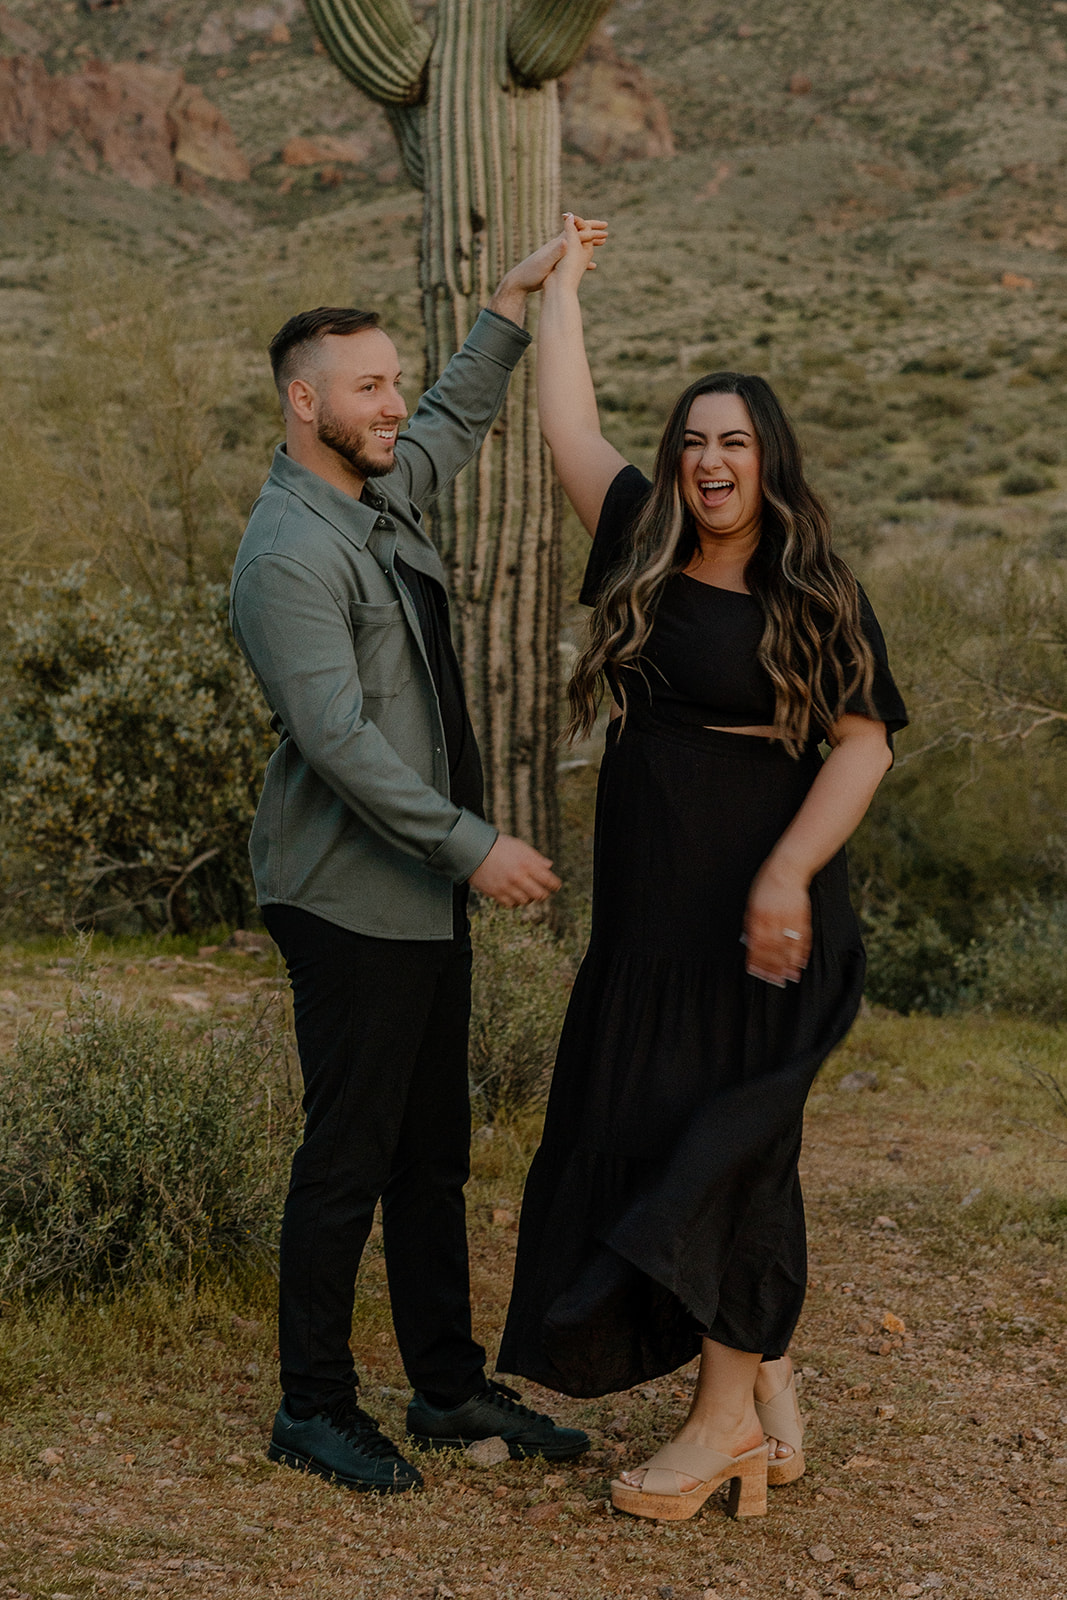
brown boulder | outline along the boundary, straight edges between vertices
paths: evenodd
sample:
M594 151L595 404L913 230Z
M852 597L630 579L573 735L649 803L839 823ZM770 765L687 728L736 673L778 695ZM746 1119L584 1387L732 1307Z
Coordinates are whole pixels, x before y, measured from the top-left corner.
M372 140L355 135L337 137L325 134L312 137L295 137L289 140L282 150L281 159L284 166L301 167L339 163L365 165L370 160L373 150Z
M319 168L320 179L325 172L334 175L327 181L340 182L347 177L372 178L382 183L395 183L400 175L395 137L383 109L368 100L358 106L359 124L341 131L329 133L315 129L289 137L279 154L282 165L289 169ZM295 173L290 169L281 179L287 190L292 188Z
M175 129L174 160L203 176L226 181L246 181L250 175L249 163L237 144L233 131L223 113L207 99L200 89L187 83L181 73L173 75L180 80L168 113Z
M642 68L620 56L603 26L595 32L585 54L560 82L563 105L563 137L566 147L600 164L622 160L666 158L674 154L675 146L666 109L651 88Z
M137 62L113 63L90 61L76 74L51 77L40 60L19 56L0 58L0 144L42 155L57 143L70 151L89 172L102 163L140 189L179 182L184 168L202 176L238 182L249 178L249 167L225 118L183 74Z

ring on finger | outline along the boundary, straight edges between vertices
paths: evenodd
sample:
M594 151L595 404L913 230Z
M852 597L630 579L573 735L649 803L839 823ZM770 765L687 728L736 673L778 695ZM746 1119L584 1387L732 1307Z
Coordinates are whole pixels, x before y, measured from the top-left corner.
M800 932L789 928L784 928L781 930L783 937L794 941L798 941L802 938Z

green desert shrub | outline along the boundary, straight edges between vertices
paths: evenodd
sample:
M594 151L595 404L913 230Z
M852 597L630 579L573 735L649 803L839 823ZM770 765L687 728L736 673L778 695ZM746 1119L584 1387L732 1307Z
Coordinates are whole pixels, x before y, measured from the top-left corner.
M1004 535L1003 527L999 523L981 518L967 517L960 517L955 522L952 529L952 536L954 543L984 538L1002 539Z
M972 465L950 461L943 464L917 482L900 491L898 498L902 502L925 499L948 500L960 505L971 506L982 504L985 497Z
M548 929L484 902L472 919L474 962L470 1055L471 1084L476 1108L488 1121L534 1107L544 1101L573 975L573 966L564 949Z
M1064 953L1067 946L1067 901L1048 904L1030 904L1012 909L987 928L968 953L966 965L971 976L975 998L986 1007L1031 1016L1042 1021L1059 1022L1067 1021L1067 964Z
M105 1291L156 1279L193 1279L213 1269L235 1269L268 1256L274 1243L287 1163L296 1131L295 1107L273 1062L267 1030L256 1027L190 1039L151 1016L113 1006L83 973L61 1028L33 1027L22 1034L4 1070L0 1090L0 1293Z
M229 636L223 588L178 593L164 606L124 590L112 596L95 593L82 567L47 585L25 588L8 624L6 696L0 715L0 814L6 838L8 878L16 880L23 909L57 926L109 918L160 929L243 922L252 900L246 844L263 767L273 743L257 686Z
M904 362L900 369L902 374L920 373L930 375L943 376L957 372L964 366L965 360L964 354L955 347L939 346Z
M1021 444L1019 453L1025 459L1034 461L1053 467L1062 461L1062 449L1058 438L1047 436L1039 436Z
M996 371L995 363L987 358L973 357L965 365L960 368L960 376L965 379L971 381L981 380L990 376Z
M947 418L959 418L969 415L972 397L963 385L949 380L942 382L932 382L918 389L909 399L908 409L915 421L927 423Z
M906 917L898 906L891 906L864 916L864 935L868 959L865 993L870 1000L905 1014L918 1011L940 1014L952 1008L960 1001L961 983L958 947L934 917L922 914L912 919Z
M802 412L802 419L833 430L853 430L876 425L882 420L882 411L877 398L867 387L857 384L844 384L836 387L830 393L807 401Z
M1031 357L1026 365L1026 370L1034 376L1047 380L1061 380L1067 376L1067 345L1061 345L1053 351Z
M1020 465L1009 470L1001 480L1000 487L1002 494L1014 496L1023 496L1041 492L1053 486L1054 480L1051 474L1036 467L1028 467Z

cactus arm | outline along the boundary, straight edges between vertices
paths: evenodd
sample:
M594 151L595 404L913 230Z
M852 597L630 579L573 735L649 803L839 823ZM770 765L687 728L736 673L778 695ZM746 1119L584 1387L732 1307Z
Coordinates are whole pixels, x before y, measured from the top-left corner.
M385 111L396 139L407 175L415 187L425 189L425 107L421 105L406 106L386 105Z
M417 103L423 96L425 71L433 43L432 37L415 19L406 0L306 0L313 24L336 64L365 93L386 105L407 106Z
M561 75L577 60L599 20L610 7L612 0L517 0L508 28L507 40L510 63L516 79L525 86L538 86Z

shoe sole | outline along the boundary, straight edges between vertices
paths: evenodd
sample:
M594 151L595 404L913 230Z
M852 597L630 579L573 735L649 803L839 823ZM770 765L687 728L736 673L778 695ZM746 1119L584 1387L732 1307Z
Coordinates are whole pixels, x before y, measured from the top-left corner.
M585 1453L591 1447L588 1441L578 1445L552 1447L544 1445L526 1446L519 1441L504 1438L511 1460L531 1459L539 1457L547 1461L557 1461L573 1459ZM482 1441L459 1437L438 1437L407 1433L407 1441L420 1450L431 1451L452 1449L465 1450L469 1445Z
M635 1488L619 1479L612 1480L610 1487L611 1503L615 1509L631 1515L663 1521L686 1520L696 1514L716 1490L725 1484L727 1488L726 1512L730 1517L742 1519L767 1515L767 1456L765 1447L756 1447L733 1461L723 1470L689 1490L672 1494Z
M289 1447L278 1446L273 1441L267 1446L266 1455L274 1463L316 1475L327 1481L338 1483L354 1491L389 1494L403 1493L422 1485L421 1475L408 1482L383 1483L351 1477L325 1465L313 1457L305 1455Z
M768 1487L781 1487L796 1481L805 1473L806 1468L803 1450L798 1448L792 1456L774 1460L768 1464Z

